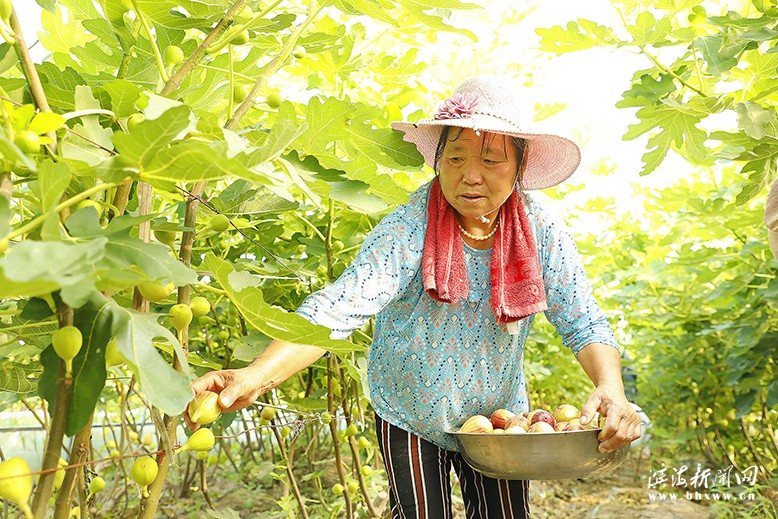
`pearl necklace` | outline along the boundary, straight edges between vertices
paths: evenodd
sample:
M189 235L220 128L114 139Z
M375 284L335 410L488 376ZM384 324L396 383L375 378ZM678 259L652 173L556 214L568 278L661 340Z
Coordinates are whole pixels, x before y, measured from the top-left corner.
M479 236L472 234L467 231L459 224L460 232L465 236L473 240L480 241L484 241L489 239L495 235L497 231L499 226L499 222L498 221L492 231L487 234L488 235Z

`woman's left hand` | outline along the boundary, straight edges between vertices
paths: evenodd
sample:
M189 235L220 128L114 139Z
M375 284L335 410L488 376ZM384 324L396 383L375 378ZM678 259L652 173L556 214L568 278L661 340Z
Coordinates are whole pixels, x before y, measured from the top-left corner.
M598 436L600 452L612 452L625 445L641 437L641 427L639 417L627 399L621 387L603 385L596 388L589 397L581 410L580 424L585 425L591 421L597 411L606 419L602 430Z

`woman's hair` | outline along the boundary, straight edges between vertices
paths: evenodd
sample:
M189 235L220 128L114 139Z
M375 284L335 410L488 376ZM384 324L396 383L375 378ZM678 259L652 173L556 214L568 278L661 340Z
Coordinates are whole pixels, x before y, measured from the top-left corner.
M494 133L490 132L485 132L486 136L483 141L481 152L482 157L488 151L495 138L501 136L504 141L504 149L506 149L506 160L507 158L507 144L510 143L516 152L517 162L517 183L521 189L523 166L527 144L526 140L520 137ZM439 173L439 167L443 152L447 142L454 142L459 138L464 128L449 126L443 126L438 144L436 149L434 167L436 174Z

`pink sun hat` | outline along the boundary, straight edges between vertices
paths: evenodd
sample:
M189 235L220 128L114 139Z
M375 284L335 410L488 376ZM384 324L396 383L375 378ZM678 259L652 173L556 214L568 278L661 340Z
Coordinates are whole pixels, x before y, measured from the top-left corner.
M552 187L568 179L580 164L581 156L579 147L571 140L561 136L540 132L534 127L533 110L525 106L528 90L507 77L483 75L467 78L457 87L452 96L440 105L434 117L414 122L392 122L391 128L404 132L403 140L415 144L427 164L434 168L436 151L443 126L450 126L520 137L527 141L526 162L521 187L527 190L537 190Z

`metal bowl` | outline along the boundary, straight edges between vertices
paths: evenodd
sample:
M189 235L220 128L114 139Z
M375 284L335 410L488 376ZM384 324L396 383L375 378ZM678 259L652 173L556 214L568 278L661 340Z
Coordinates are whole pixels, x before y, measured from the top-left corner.
M576 479L609 473L624 461L629 451L628 444L611 453L600 453L597 449L599 443L597 437L601 429L591 430L547 433L505 434L448 432L458 440L459 449L467 463L476 470L487 476L500 479L523 480Z

